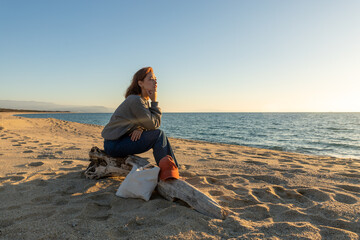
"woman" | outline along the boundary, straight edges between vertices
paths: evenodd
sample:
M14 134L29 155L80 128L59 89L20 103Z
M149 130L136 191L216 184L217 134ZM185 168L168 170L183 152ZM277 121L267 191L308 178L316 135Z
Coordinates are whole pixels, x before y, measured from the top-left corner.
M167 137L163 131L159 129L161 121L161 111L158 106L157 97L157 80L151 67L145 67L136 72L133 77L131 84L128 88L125 95L125 101L116 109L109 122L102 131L102 136L104 139L104 149L107 154L113 157L124 157L129 155L142 153L147 151L152 148L155 160L158 165L161 159L170 156L174 161L177 167L178 165ZM149 98L151 101L151 107L149 104Z

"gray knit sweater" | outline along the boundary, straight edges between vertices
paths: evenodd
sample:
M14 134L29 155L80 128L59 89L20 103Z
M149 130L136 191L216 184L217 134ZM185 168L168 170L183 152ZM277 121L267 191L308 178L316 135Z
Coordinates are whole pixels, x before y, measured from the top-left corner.
M161 123L161 111L158 106L158 102L151 102L151 107L149 106L149 102L145 99L138 95L129 95L120 105L115 111L111 118L109 122L104 128L102 132L102 137L107 140L114 140L132 132L134 129L141 128L145 130L151 130L159 128Z

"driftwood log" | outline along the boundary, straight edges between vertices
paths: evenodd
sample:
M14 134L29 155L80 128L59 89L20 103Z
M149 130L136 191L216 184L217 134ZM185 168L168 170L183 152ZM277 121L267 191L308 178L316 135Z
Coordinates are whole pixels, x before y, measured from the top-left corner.
M169 201L173 201L179 199L187 203L191 207L203 214L220 219L225 219L229 212L223 208L214 200L190 184L180 179L172 179L164 181L159 180L157 187L159 194ZM147 165L151 165L146 159L131 155L125 158L114 158L109 156L102 150L97 147L93 147L89 153L90 161L91 161L88 167L85 171L85 176L90 179L97 179L110 176L126 176L131 170L133 166L139 167L143 167Z

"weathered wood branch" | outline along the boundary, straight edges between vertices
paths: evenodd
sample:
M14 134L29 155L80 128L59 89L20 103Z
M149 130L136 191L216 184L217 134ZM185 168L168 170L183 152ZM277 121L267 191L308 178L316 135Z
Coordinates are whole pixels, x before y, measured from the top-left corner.
M94 146L89 153L90 160L91 162L85 171L85 176L90 179L97 179L105 177L114 176L126 176L131 170L132 166L125 164L126 158L114 158L109 156L102 150Z
M223 208L214 200L200 191L200 190L183 180L179 179L171 179L173 180L159 181L157 187L158 192L166 199L170 201L174 201L175 199L179 199L185 202L190 206L199 212L206 215L217 218L221 219L225 219L229 212Z
M221 219L225 219L229 212L223 208L214 200L190 184L180 179L171 179L173 180L159 181L157 187L159 194L169 201L173 201L176 199L180 199L199 212L209 216ZM102 150L94 146L89 153L91 163L85 171L85 176L90 179L97 179L110 176L126 176L130 171L133 166L139 167L143 167L150 164L146 159L131 155L126 158L114 158L109 156Z

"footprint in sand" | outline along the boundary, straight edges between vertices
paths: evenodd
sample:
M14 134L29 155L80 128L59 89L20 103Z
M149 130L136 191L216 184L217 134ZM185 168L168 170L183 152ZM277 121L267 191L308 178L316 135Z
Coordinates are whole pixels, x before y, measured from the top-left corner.
M24 179L26 177L20 176L11 176L10 179L12 181L20 181Z
M322 202L330 200L330 198L329 194L325 193L324 192L317 189L309 188L300 188L296 190L298 191L297 192L310 199L317 202Z
M198 185L204 185L211 186L207 180L207 178L203 176L194 176L192 177L191 177L187 179L186 178L186 182L187 182L195 186Z
M287 172L288 170L287 169L279 168L268 168L275 171L283 172ZM283 167L284 167L284 166L283 165ZM286 166L285 165L285 167L286 167Z
M224 178L222 177L206 177L205 176L204 181L211 184L220 185L222 184L222 182L220 178Z
M21 144L13 144L15 145L11 145L14 146L21 146Z
M233 180L237 182L238 183L244 183L248 184L249 182L250 181L242 177L244 176L240 174L230 174L230 176L232 179Z
M356 233L349 231L333 227L329 227L322 225L323 226L319 227L320 231L321 239L357 239L358 237L358 235Z
M72 146L65 149L66 150L79 150L81 149L74 146Z
M340 217L339 214L339 212L328 209L322 205L315 205L307 209L307 213L309 213L313 215L323 216L329 219L336 219Z
M295 200L298 202L303 203L307 203L312 202L306 198L301 194L295 190L291 189L287 189L281 186L274 186L270 188L279 196L283 199L286 200Z
M56 175L56 173L55 172L51 172L49 173L42 173L42 175L51 176Z
M29 150L25 150L27 151L23 151L23 153L33 153L35 151Z
M38 147L31 146L27 146L24 148L31 149L36 149Z
M298 162L302 164L307 165L310 163L305 161L299 160L297 160Z
M36 157L39 159L47 159L47 158L51 159L55 159L57 157L51 153L44 153L46 154L41 154Z
M209 151L203 151L202 153L204 154L211 155L213 153Z
M192 166L191 165L181 164L179 169L182 170L187 170L191 168Z
M335 193L335 191L331 189L325 188L320 188L318 189L325 192L334 193Z
M215 196L220 196L224 195L224 192L217 190L210 190L209 193L210 195Z
M180 173L181 176L184 177L193 177L197 175L195 172L188 171L184 170L181 170Z
M256 158L265 160L269 158L267 158L262 156L257 155L253 155L255 156L252 156L252 158Z
M293 162L293 160L285 159L278 159L279 162Z
M234 209L236 210L234 211L239 213L239 217L243 219L247 219L253 221L261 221L271 217L270 211L268 206L252 205L253 206L248 206L238 209Z
M20 176L9 176L5 177L0 177L0 182L1 182L8 180L13 181L17 182L15 181L20 181L24 179L26 177Z
M259 181L263 181L272 184L280 185L284 185L288 183L287 182L286 180L275 176L265 175L256 175L254 176L243 176L244 178L248 178L251 182L251 179L257 180Z
M360 187L349 185L338 185L336 186L345 190L357 193L360 193Z
M290 167L293 168L304 168L304 166L295 164L290 164Z
M31 162L33 163L29 163L28 166L30 166L35 167L40 166L44 164L43 162Z
M356 199L351 196L343 194L336 194L334 198L336 200L339 202L345 203L348 204L353 204L358 202L357 199Z
M296 168L296 169L289 170L288 172L293 173L305 173L307 172L301 169Z
M63 163L62 161L63 165L68 165L73 163L73 161L63 161Z
M281 174L285 177L285 178L290 179L294 178L294 174L293 173L285 172Z
M250 164L254 164L259 166L264 165L269 165L266 163L261 162L250 160L245 160L247 161L243 161Z
M207 159L212 160L224 162L229 162L229 160L222 159L216 158L209 158Z
M249 189L244 187L242 187L238 184L231 184L229 185L224 185L224 188L232 191L236 194L238 195L242 195L247 194L249 193Z
M279 213L277 213L277 217L278 217L285 220L285 221L294 222L304 222L309 221L308 215L299 210L295 209L290 209Z
M224 157L226 155L220 152L216 152L215 154L220 157Z
M211 171L218 172L218 171L222 171L222 169L208 169Z
M243 154L248 155L255 155L254 152L244 151L242 151Z
M63 154L63 151L55 151L56 154Z
M268 188L257 188L251 189L250 193L249 191L249 196L255 198L253 199L257 199L262 202L280 203L284 203L284 200L279 196L275 193L271 187L266 187Z
M39 144L40 145L52 145L52 143L51 142L48 142Z
M230 154L237 155L239 155L239 152L234 151L230 150L226 151Z
M199 162L206 162L211 160L201 158L201 159L196 160Z
M59 168L59 170L68 171L76 170L80 170L85 166L79 165L78 166L70 168Z
M346 173L339 173L339 175L340 175L351 178L360 178L360 174Z

